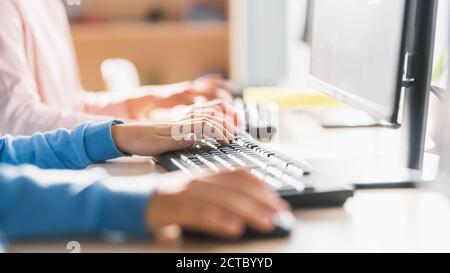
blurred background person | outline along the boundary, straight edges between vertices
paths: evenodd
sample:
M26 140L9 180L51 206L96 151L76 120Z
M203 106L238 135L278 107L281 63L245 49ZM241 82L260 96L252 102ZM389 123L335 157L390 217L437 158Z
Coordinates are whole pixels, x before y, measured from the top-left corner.
M177 84L160 86L150 86L126 92L103 92L97 93L84 91L80 78L67 15L61 1L53 0L32 1L18 0L7 0L0 3L0 133L27 135L35 132L63 128L72 128L79 123L87 120L100 121L112 117L131 119L139 119L147 112L158 107L169 108L180 104L187 105L192 104L197 96L215 100L225 88L220 76L207 76Z

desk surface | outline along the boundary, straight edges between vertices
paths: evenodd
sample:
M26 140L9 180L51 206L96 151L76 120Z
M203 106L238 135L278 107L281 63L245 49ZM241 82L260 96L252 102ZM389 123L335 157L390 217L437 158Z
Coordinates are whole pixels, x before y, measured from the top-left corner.
M342 251L450 251L450 201L443 195L428 189L399 189L395 190L369 190L357 191L354 198L348 201L343 208L309 209L295 210L298 221L296 230L290 238L231 243L225 243L206 241L188 241L154 242L142 241L138 242L81 241L81 251L86 252L307 252ZM292 156L307 158L336 158L356 159L370 156L388 158L394 158L398 151L399 130L380 128L339 129L323 129L306 113L282 113L280 138L272 145L281 151ZM140 158L131 161L122 161L102 166L113 175L128 175L145 174L158 169ZM11 244L9 250L15 252L29 251L36 252L44 251L59 252L67 252L66 247L67 242L24 242Z

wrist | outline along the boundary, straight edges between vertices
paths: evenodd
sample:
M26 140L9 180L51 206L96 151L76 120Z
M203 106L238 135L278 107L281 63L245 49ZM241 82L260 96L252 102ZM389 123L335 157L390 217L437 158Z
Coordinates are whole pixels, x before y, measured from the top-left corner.
M127 138L128 138L126 129L127 125L122 124L112 125L111 130L112 136L117 148L122 152L126 154L131 154L131 153L127 146Z
M147 210L147 226L150 231L155 231L164 226L167 221L161 218L164 218L164 204L167 204L167 200L166 202L167 196L164 194L162 194L157 191L156 190L153 194Z
M191 182L191 178L186 176L181 172L175 172L161 176L163 180L153 192L147 211L147 225L150 231L155 231L168 225L177 224L181 211L179 210L185 206L181 203L186 199L182 197L187 185Z

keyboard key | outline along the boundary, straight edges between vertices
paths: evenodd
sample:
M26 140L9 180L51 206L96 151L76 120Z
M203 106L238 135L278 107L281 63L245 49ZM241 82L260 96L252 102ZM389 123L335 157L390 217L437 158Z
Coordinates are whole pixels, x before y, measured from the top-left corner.
M207 145L214 150L218 150L220 146L212 143L210 142L206 142L206 146Z
M231 164L228 162L224 160L219 157L216 157L215 155L214 159L225 167L226 169L231 170L235 170L235 169L232 164Z
M235 162L240 166L244 167L247 166L245 162L233 155L228 155L228 156L231 160Z
M248 167L253 175L266 183L273 189L279 191L303 191L306 189L314 189L302 181L303 175L308 172L295 162L281 155L275 153L262 147L250 140L243 138L232 141L229 146L223 147L219 146L218 143L212 140L203 140L193 147L174 154L181 165L181 162L187 168L208 168L215 172L222 170L234 170L238 167Z
M256 158L247 154L244 154L240 153L245 156L247 160L248 160L260 167L260 168L265 169L268 167L268 164L263 161Z
M282 188L283 184L280 180L272 176L268 175L266 175L264 179L265 182L274 189L277 190L281 188Z
M232 149L227 147L228 148L221 148L220 150L221 152L226 154L233 153L236 151Z
M180 154L179 157L182 161L187 162L192 160L190 159L194 159L197 157L193 156L190 157L183 154Z
M272 175L277 178L281 178L283 175L283 171L281 169L274 166L268 166L267 168L267 172L271 174Z
M276 190L281 191L299 191L296 189L292 186L286 183L283 183L282 187Z
M298 191L303 191L307 188L306 187L305 183L304 183L298 179L295 178L287 174L284 174L281 178L282 181L289 185L293 187Z
M269 157L268 158L271 163L279 166L285 168L289 165L289 162L287 162L279 157L274 155L273 155Z
M193 159L191 159L191 163L192 162L197 165L202 166L200 165L204 165L202 161L197 158Z
M220 172L221 168L218 166L217 161L216 161L212 159L207 159L203 157L199 157L199 160L203 163L209 168L213 171L217 173Z
M264 172L259 169L251 169L250 173L259 179L264 181L265 176L266 176Z
M295 165L292 164L288 164L286 168L289 171L293 173L301 176L305 175L305 171L299 167Z

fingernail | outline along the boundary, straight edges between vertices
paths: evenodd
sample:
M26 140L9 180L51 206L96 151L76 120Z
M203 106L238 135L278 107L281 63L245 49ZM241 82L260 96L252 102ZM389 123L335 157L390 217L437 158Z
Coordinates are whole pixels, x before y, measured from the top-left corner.
M193 134L190 134L183 136L183 140L186 144L191 145L189 144L194 144L196 140L196 136Z
M228 225L229 230L233 232L234 233L241 233L243 231L243 227L242 223L236 222L230 222Z
M263 223L266 227L268 231L270 231L274 229L273 218L273 216L266 216L262 218Z

